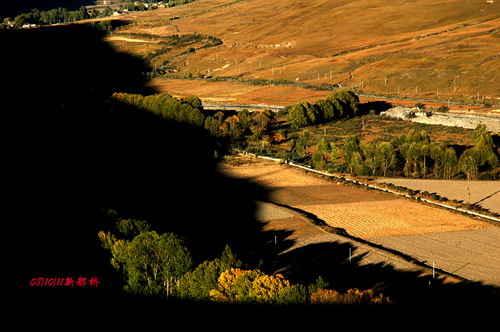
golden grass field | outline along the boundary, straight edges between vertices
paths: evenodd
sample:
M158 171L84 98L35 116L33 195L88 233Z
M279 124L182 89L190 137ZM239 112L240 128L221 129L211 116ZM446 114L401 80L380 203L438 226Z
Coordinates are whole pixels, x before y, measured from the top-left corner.
M136 23L121 32L142 33L163 36L174 34L201 34L215 36L223 40L223 45L204 49L172 59L172 63L181 73L198 72L214 76L268 79L284 79L296 82L340 84L350 86L362 86L365 93L398 94L408 96L451 98L498 97L500 41L499 43L500 2L444 0L439 2L427 0L391 2L380 0L350 1L340 0L320 0L313 3L305 0L279 0L271 2L264 0L202 0L186 5L141 13L134 13L121 17ZM169 20L172 16L180 19Z

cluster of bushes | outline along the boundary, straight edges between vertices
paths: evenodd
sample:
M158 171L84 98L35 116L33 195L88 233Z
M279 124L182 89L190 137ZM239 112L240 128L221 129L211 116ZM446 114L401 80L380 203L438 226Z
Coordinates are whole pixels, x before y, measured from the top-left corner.
M279 143L286 139L284 131L277 130L278 126L276 113L270 110L265 110L261 112L250 112L246 109L232 115L218 111L215 115L206 117L204 128L213 136L228 139L231 146L235 148L245 148L254 149L248 147L249 143L254 143L258 145L257 150L260 152L267 152L272 144Z
M294 105L289 111L287 115L287 121L292 127L296 128L328 122L337 119L356 116L358 112L359 97L353 92L347 89L338 89L325 99L319 100L312 104L304 101Z
M201 100L195 96L191 96L181 99L174 98L168 94L163 93L145 96L138 94L118 93L114 93L111 98L116 102L132 106L138 109L145 110L153 113L166 119L201 127L205 124L205 117Z
M328 285L320 276L315 283L306 286L292 283L279 274L269 275L258 269L243 269L243 263L235 257L229 246L225 248L220 258L205 261L196 266L182 239L171 233L159 234L152 230L147 222L133 219L123 219L118 217L115 211L110 210L109 214L116 220L116 233L100 231L98 235L103 247L111 254L111 264L123 277L125 291L134 294L173 297L195 301L212 301L228 303L267 304L279 305L288 304L384 304L391 303L390 299L382 294L377 294L371 290L350 289L345 293L327 289Z
M498 178L500 165L499 158L500 151L493 138L484 125L479 125L472 133L475 145L460 153L452 146L432 143L426 130L418 131L412 130L398 138L394 138L387 142L362 142L354 135L347 137L344 141L342 146L338 146L333 142L329 142L324 138L320 138L316 144L316 151L311 155L309 151L311 138L308 132L304 131L294 143L292 154L286 157L298 156L309 159L314 167L320 169L326 169L336 172L347 172L358 175L374 176L378 175L385 176L390 172L408 177L425 178L431 176L437 179L451 179L461 175L469 180Z

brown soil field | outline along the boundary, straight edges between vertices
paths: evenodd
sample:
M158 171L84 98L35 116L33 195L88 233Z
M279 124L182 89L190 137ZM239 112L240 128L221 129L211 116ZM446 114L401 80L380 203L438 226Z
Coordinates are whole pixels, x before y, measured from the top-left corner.
M306 101L313 103L320 99L323 99L333 92L327 91L314 90L295 86L259 86L238 82L182 79L156 78L151 80L149 86L159 92L165 92L180 98L192 95L196 95L205 103L218 103L229 106L234 105L249 105L262 104L284 106L291 106L302 101ZM493 116L500 116L500 110L492 108L487 108L483 106L465 105L450 105L450 113L485 114ZM360 103L367 103L371 102L384 101L396 106L414 107L415 101L384 98L364 97L360 95ZM427 108L437 108L446 102L425 102Z
M214 82L203 80L161 79L153 79L149 85L153 88L160 92L166 92L176 97L184 97L190 95L197 95L204 103L218 103L226 105L236 104L241 105L267 104L269 105L288 106L303 100L313 102L319 99L322 99L332 92L322 91L315 91L303 88L290 86L259 86L241 83L220 81Z
M343 259L345 263L350 259L358 262L359 265L378 264L389 264L394 268L400 270L422 271L428 275L432 274L432 270L427 269L423 266L417 265L398 255L351 238L325 231L314 225L311 221L295 212L281 206L266 202L258 202L256 219L265 223L263 231L282 231L291 232L291 234L285 238L281 238L276 240L278 246L281 241L292 241L293 245L280 254L283 254L308 245L330 242L339 243L352 249L351 252L345 250ZM448 281L456 281L456 278L449 278Z
M451 200L461 200L466 203L475 203L493 212L500 213L500 181L474 181L468 182L464 180L435 180L413 179L400 179L384 178L384 179L375 180L380 183L390 183L399 186L401 186L416 190L425 191L438 194Z
M489 227L487 223L442 209L394 196L393 194L347 186L319 177L307 174L301 170L271 162L260 162L247 165L232 167L225 167L224 171L230 175L251 179L271 189L270 200L276 203L297 208L312 213L332 226L345 229L349 234L366 239L378 237L407 235L479 229Z
M234 166L222 165L220 170L230 176L249 179L270 189L269 201L311 213L331 226L345 229L350 235L370 241L412 256L414 254L429 264L435 261L436 266L469 279L500 285L498 277L500 269L500 247L498 243L500 233L498 227L484 221L425 204L398 197L391 194L337 183L292 167L267 161L256 160L251 157L243 157L251 159L249 163ZM450 245L459 251L450 254Z

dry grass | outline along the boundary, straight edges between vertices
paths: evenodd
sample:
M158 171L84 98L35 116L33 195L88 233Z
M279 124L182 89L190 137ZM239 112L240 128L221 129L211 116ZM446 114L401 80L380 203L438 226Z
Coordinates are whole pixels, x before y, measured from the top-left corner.
M413 96L416 85L420 96L437 94L450 96L483 94L491 96L498 96L498 54L500 50L498 39L499 3L487 4L483 1L461 1L447 0L438 2L426 0L393 3L382 0L359 1L321 0L313 4L305 0L279 0L271 2L264 0L241 1L227 0L202 0L188 5L127 16L138 23L127 31L160 35L195 33L216 36L224 40L224 45L199 51L177 58L173 63L183 72L210 72L217 76L239 76L247 78L284 79L293 81L317 83L319 74L320 82L359 85L362 81L366 92L397 93ZM179 20L167 21L171 16L179 16Z

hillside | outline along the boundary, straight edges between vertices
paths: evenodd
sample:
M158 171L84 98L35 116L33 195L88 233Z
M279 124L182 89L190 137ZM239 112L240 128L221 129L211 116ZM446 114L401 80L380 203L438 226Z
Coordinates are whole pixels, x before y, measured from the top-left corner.
M390 2L382 0L347 1L343 0L321 0L312 2L304 0L279 0L271 2L263 0L203 0L186 5L142 13L132 13L126 16L134 25L119 32L131 34L138 33L159 36L190 34L214 36L222 40L223 45L195 50L182 55L169 53L154 58L153 65L161 66L166 60L177 74L199 73L216 77L283 80L300 83L335 84L359 88L366 93L420 97L445 100L482 99L491 104L497 104L499 75L500 33L500 2L443 0L439 2L427 0ZM121 40L118 47L144 53L148 51L146 43L132 47L132 41ZM159 44L152 38L150 43Z

